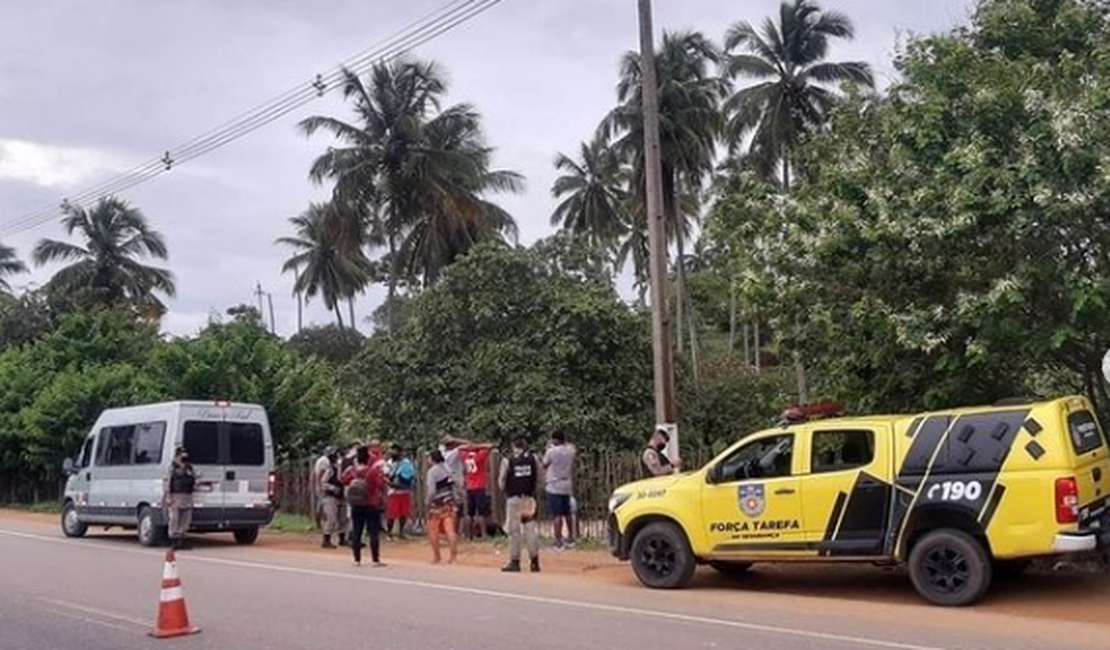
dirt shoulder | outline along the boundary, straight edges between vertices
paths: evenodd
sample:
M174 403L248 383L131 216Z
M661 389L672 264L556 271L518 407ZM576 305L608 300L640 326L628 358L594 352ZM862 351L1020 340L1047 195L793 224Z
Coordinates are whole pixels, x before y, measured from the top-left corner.
M903 570L878 568L868 565L766 564L756 566L750 574L741 579L725 579L709 569L700 570L694 586L706 596L727 598L731 595L760 593L888 604L920 604ZM1016 579L998 582L987 600L974 610L994 614L1105 625L1110 624L1110 573L1094 574L1076 571L1039 569ZM545 549L542 558L543 572L611 586L638 586L628 564L619 562L603 550L593 549L556 552ZM265 531L256 546L269 551L329 556L344 562L348 561L347 549L324 550L317 535ZM507 560L504 543L475 542L461 544L460 564L466 568L496 570ZM386 561L421 563L429 561L430 553L424 538L405 541L386 541L382 551ZM0 522L11 521L57 530L58 516L0 509ZM198 536L198 546L215 548L232 544L227 535Z

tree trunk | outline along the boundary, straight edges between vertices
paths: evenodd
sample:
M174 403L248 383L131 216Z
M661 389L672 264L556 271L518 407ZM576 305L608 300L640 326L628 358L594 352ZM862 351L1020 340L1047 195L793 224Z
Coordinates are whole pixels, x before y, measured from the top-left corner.
M352 330L357 330L354 303L354 299L353 295L348 298L349 315L350 319L349 323Z
M729 350L731 356L735 349L735 342L737 325L736 302L735 284L730 283L729 312Z
M699 345L696 324L697 319L696 308L692 299L687 295L688 302L687 304L688 328L690 339L690 349L692 370L695 383L700 382Z
M791 187L791 169L789 157L790 152L788 147L784 146L782 153L782 176L784 192L789 194Z
M333 307L334 312L336 316L339 329L344 329L344 324L340 307L338 302L336 302Z
M754 365L757 372L761 371L761 345L760 324L758 318L754 322L754 334L753 339L754 351Z
M742 326L743 352L744 358L744 363L745 367L752 367L751 348L751 329L748 323L744 323Z
M672 210L671 220L675 229L675 234L677 251L676 270L676 279L677 289L675 293L676 305L676 317L677 323L676 328L677 352L680 356L685 353L684 335L686 304L685 296L686 290L684 258L684 240L681 227L677 222L677 212Z
M386 327L387 333L392 334L395 326L395 303L397 267L396 239L393 234L389 234L388 238L390 255L389 253L389 273L386 306L387 304L386 315L387 320Z

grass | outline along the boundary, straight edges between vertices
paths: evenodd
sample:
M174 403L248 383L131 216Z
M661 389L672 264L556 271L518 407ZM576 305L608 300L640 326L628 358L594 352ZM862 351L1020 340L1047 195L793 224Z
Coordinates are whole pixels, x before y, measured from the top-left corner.
M12 503L0 505L0 507L24 511L41 514L60 514L62 510L62 505L60 501L43 501L32 503Z
M316 530L315 522L312 517L281 512L277 512L268 530L290 533L308 533Z

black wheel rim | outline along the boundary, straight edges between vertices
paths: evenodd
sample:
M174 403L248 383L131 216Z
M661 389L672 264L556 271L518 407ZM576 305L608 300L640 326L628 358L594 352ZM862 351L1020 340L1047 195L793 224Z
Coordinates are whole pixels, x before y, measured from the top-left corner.
M644 541L640 554L640 565L654 575L661 578L669 576L674 572L677 562L677 549L669 540L660 536L653 536Z
M931 587L940 592L947 594L959 593L969 583L971 575L968 558L959 550L947 545L941 545L931 549L926 556L923 565L927 581Z

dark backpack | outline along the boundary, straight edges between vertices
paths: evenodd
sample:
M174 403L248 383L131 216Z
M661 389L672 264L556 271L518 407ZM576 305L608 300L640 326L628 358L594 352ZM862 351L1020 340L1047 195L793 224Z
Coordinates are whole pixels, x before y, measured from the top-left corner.
M368 483L363 476L358 476L352 480L350 484L346 487L345 494L346 499L351 505L360 506L367 506L371 505L371 497Z

